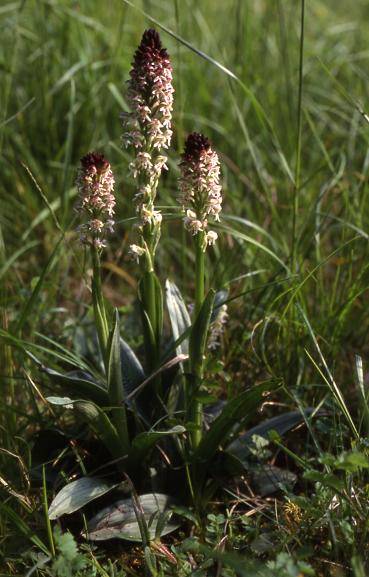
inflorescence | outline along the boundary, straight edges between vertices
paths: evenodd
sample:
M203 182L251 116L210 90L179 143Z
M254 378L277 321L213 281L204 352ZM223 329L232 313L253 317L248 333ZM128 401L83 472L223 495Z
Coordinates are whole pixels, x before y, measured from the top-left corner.
M217 238L217 233L208 229L208 216L212 217L218 222L222 206L222 200L221 187L219 182L220 176L220 167L218 155L212 148L209 140L201 134L194 132L187 137L184 153L181 158L180 167L181 174L180 179L180 193L178 200L186 214L184 221L185 227L194 235L203 232L203 250L205 251L207 246L214 244Z
M105 246L105 238L107 234L113 232L114 226L114 208L116 204L114 194L114 177L109 163L103 155L95 152L90 152L81 159L81 165L78 174L76 183L79 194L79 200L76 209L82 217L87 217L88 221L78 226L81 242L95 247L99 250Z
M143 234L146 226L146 241L150 236L154 239L151 248L154 253L160 231L162 216L160 212L156 210L154 205L159 178L163 170L167 169L167 157L161 152L169 147L172 135L171 123L173 104L172 68L167 51L162 46L159 34L153 28L144 32L141 42L135 53L128 83L127 98L131 112L122 114L124 131L123 138L123 144L127 147L132 147L135 151L135 158L130 164L129 168L132 175L138 182L138 190L134 198L137 212L140 218L138 226ZM138 258L144 253L146 249L133 244L130 251L133 258Z

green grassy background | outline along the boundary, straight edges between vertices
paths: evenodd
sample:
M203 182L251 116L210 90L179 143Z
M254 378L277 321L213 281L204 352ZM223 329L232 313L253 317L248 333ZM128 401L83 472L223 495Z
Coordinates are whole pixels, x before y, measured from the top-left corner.
M301 129L296 235L293 231L294 189L297 153L300 40L300 9L297 2L208 1L134 2L131 7L123 1L48 2L32 0L2 4L0 9L2 82L0 87L2 124L0 133L1 207L0 220L4 242L4 263L15 257L4 273L10 298L17 307L42 269L57 239L56 220L66 229L70 248L75 247L72 232L74 181L79 158L89 149L103 150L113 164L121 223L110 259L123 268L132 270L121 244L131 226L123 220L132 216L132 183L126 173L130 155L121 149L119 112L125 108L124 91L134 50L145 27L153 25L143 11L189 43L190 47L163 31L162 38L172 57L176 90L174 147L170 154L171 171L160 187L161 205L175 207L178 156L186 133L196 128L210 136L222 157L225 212L246 220L225 223L242 236L224 236L222 251L215 252L214 283L218 288L235 277L264 269L237 287L243 291L288 276L280 263L291 264L292 239L295 235L297 275L290 284L276 285L243 300L241 331L265 317L275 320L289 342L280 349L280 370L288 372L291 362L290 322L297 320L284 309L291 298L304 306L315 329L341 360L351 348L365 346L367 309L365 302L367 254L367 153L368 125L357 107L364 106L367 93L367 2L358 0L354 3L310 1L306 2ZM179 248L181 235L165 234L159 258L164 276L179 273L185 292L191 283L191 256ZM70 260L60 259L54 275L62 275L62 294L52 291L44 306L56 305L73 295L64 273ZM127 287L121 286L116 292L117 303L122 304ZM290 384L294 384L297 374L293 369ZM252 238L252 245L242 235Z
M85 311L80 299L86 298L84 257L73 231L74 179L80 156L94 148L107 154L116 175L119 227L106 256L106 292L118 306L132 301L136 268L125 256L131 228L133 184L127 172L130 155L121 148L120 112L125 108L125 86L133 53L145 28L154 25L149 16L169 30L160 32L173 62L176 93L174 119L175 135L170 157L170 170L160 187L160 201L167 218L158 259L162 277L172 277L191 301L193 258L190 248L183 247L175 199L178 157L186 134L194 129L208 134L221 155L225 202L223 226L227 228L209 261L209 280L216 288L229 287L232 296L247 292L230 305L231 318L221 355L225 367L220 379L228 392L268 377L284 384L284 402L315 404L332 395L320 350L355 414L354 353L368 355L368 170L369 166L367 102L368 88L368 33L369 4L367 0L306 0L301 104L299 108L299 75L301 71L300 3L294 0L214 0L108 1L27 0L0 4L0 256L2 327L14 329L63 229L67 231L63 247L46 276L24 326L24 337L33 338L35 329L63 340L73 319ZM2 348L2 389L15 399L13 412L3 411L7 431L2 445L16 452L20 447L8 431L21 436L35 422L22 404L24 383L7 347ZM316 369L309 355L321 366L329 386ZM21 414L20 425L13 424L18 410Z

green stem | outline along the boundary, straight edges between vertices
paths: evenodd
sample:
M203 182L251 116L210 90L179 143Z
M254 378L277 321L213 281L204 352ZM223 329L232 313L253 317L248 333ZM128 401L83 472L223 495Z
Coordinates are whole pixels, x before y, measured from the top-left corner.
M204 300L205 288L205 253L202 248L203 242L204 234L205 233L201 232L196 235L196 248L195 283L195 317L197 316L200 310Z
M155 253L157 244L160 237L160 224L152 227L145 227L143 233L143 239L146 250L145 258L141 260L142 272L142 281L141 296L144 312L150 323L151 329L145 336L145 342L147 362L147 367L150 372L157 368L160 362L160 347L162 328L159 298L160 300L160 290L154 268ZM157 392L159 393L161 378L155 379Z
M92 246L91 251L92 256L93 272L92 292L94 312L95 321L100 348L106 371L107 369L107 348L109 335L109 331L103 295L102 291L101 274L100 258L98 250L95 246Z
M155 282L154 271L149 271L151 272L146 272L145 277L144 289L145 291L145 306L148 317L150 321L151 325L155 338L155 343L157 343L158 334L157 327L157 322L156 299L156 289Z
M156 291L155 274L153 270L146 270L143 272L142 283L142 304L150 324L152 331L147 337L146 347L147 367L150 372L157 368L159 360L159 338L160 340L158 325L156 298Z
M191 436L193 449L195 449L200 443L202 436L202 422L203 418L202 403L196 400L194 397L199 392L203 377L203 364L199 367L192 367L193 379L191 379L192 383L192 391L191 416L190 420L195 423L195 428ZM204 232L200 232L196 236L195 240L196 244L195 284L195 319L200 311L204 300L205 290L205 253L203 250Z

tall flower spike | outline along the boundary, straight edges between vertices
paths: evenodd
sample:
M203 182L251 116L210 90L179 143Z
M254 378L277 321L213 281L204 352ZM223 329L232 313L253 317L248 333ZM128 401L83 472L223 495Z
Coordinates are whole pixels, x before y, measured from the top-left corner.
M93 246L99 249L105 246L105 238L107 234L113 231L114 225L114 208L116 204L114 194L114 177L109 163L103 155L95 152L90 152L81 159L81 165L77 177L76 183L79 195L79 198L76 209L82 218L88 220L78 227L81 243Z
M212 148L209 140L201 134L194 132L187 137L184 152L181 158L180 167L181 176L179 180L180 186L180 193L178 200L186 214L184 221L185 226L194 236L200 232L204 233L203 248L204 252L207 246L214 244L217 238L217 233L208 229L208 216L218 221L222 206L222 191L220 183L220 167L218 155Z
M138 190L134 198L137 212L140 217L139 226L153 257L160 233L161 213L154 208L156 192L160 176L163 170L167 169L167 157L161 152L169 147L172 135L171 123L173 104L172 68L167 51L162 46L159 33L151 28L144 32L139 46L135 53L128 83L127 98L131 112L122 114L124 131L123 138L123 144L127 147L131 146L135 151L135 158L129 167L132 175L138 182Z

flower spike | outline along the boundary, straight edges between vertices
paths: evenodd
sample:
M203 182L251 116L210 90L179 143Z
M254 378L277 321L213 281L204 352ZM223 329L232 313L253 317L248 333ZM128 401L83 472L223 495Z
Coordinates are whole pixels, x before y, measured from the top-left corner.
M81 163L76 182L77 187L79 194L79 200L76 209L82 217L87 217L87 221L78 227L81 243L90 245L100 249L105 246L105 238L107 234L113 232L114 224L114 208L116 203L114 195L114 177L109 162L102 154L95 152L90 152L81 159Z
M139 46L135 53L128 83L127 98L131 112L122 114L124 131L123 138L123 145L134 148L135 156L129 167L131 174L138 182L138 189L134 199L140 219L139 226L148 246L152 257L155 251L160 234L161 214L156 210L154 205L159 179L163 170L167 169L167 157L161 152L169 147L172 135L171 123L173 104L172 68L167 51L162 45L158 32L152 29L147 29L144 33ZM133 251L136 257L137 252Z
M222 191L220 183L220 167L218 155L213 149L208 138L201 134L194 132L187 137L184 152L181 157L180 168L181 173L180 180L180 193L178 200L186 214L184 221L185 226L193 236L203 232L203 251L209 245L213 245L217 238L217 233L208 229L208 217L213 217L217 222L222 208Z

